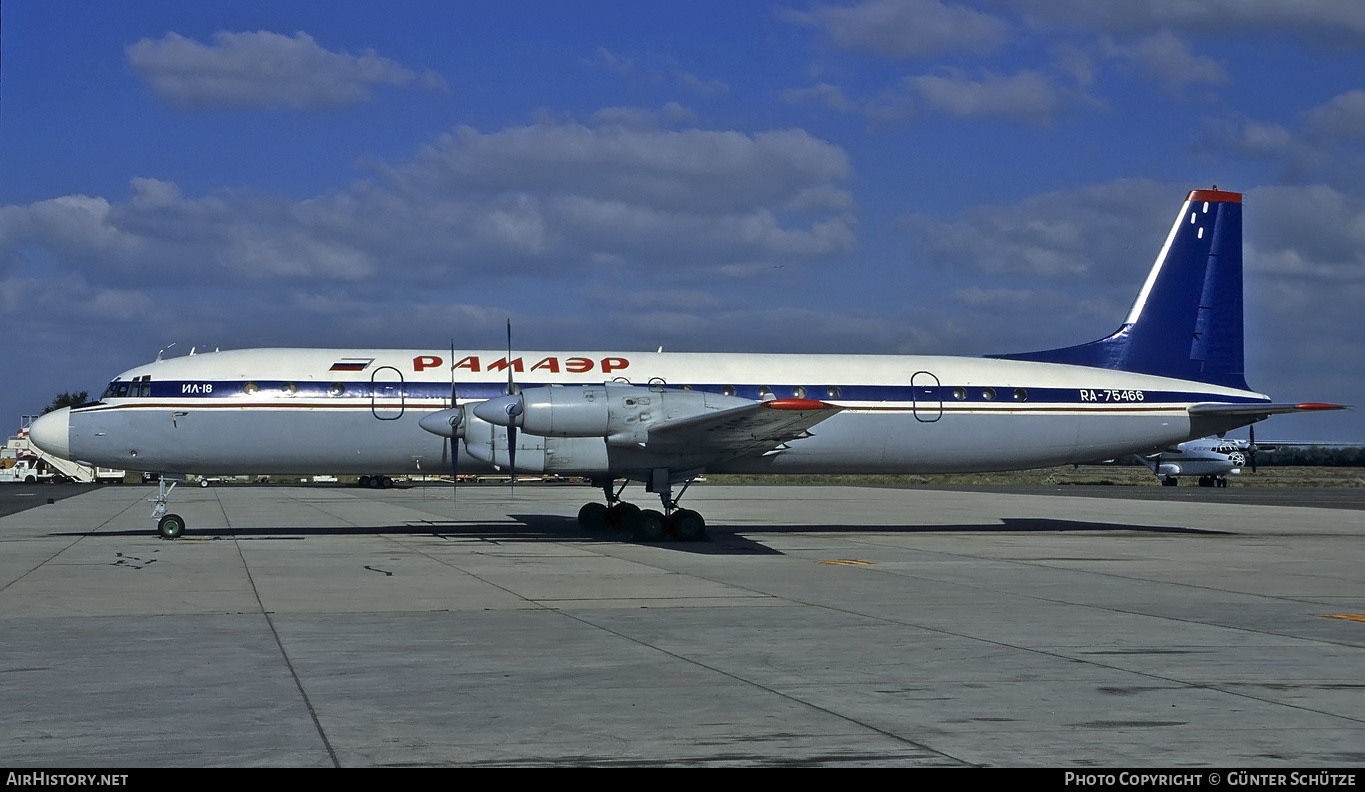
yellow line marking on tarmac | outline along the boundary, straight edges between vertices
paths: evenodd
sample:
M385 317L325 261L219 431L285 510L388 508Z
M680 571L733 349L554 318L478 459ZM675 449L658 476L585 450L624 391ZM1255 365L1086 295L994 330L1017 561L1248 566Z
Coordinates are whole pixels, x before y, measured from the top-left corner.
M1360 622L1365 622L1365 614L1325 614L1325 617Z
M863 560L849 559L836 559L834 560L825 560L820 562L821 564L830 565L871 565L872 562Z

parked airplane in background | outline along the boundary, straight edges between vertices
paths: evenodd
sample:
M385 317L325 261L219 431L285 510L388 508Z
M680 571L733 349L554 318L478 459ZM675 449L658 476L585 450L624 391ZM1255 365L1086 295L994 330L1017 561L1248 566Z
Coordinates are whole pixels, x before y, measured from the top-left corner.
M1253 472L1255 468L1254 456L1258 450L1273 450L1275 446L1257 445L1252 441L1221 439L1217 437L1206 437L1178 444L1155 454L1138 455L1139 460L1154 473L1164 486L1177 486L1180 477L1198 477L1198 484L1202 487L1228 487L1227 475L1239 475L1250 459Z
M477 465L515 473L549 473L587 478L605 493L605 501L585 504L578 515L584 529L623 528L640 540L705 538L705 520L678 503L688 483L702 473L931 473L1024 469L1147 453L1263 420L1271 414L1341 408L1332 404L1276 403L1248 388L1243 375L1241 195L1215 189L1190 192L1124 323L1109 337L1072 347L978 358L932 356L725 354L551 351L512 353L500 351L443 350L249 349L161 359L119 374L95 403L48 413L30 428L33 442L53 454L104 466L182 474L364 474L371 483L392 475L465 470ZM661 499L662 511L643 510L622 500L621 480L641 482ZM179 537L185 521L165 511L164 484L153 516L163 537Z

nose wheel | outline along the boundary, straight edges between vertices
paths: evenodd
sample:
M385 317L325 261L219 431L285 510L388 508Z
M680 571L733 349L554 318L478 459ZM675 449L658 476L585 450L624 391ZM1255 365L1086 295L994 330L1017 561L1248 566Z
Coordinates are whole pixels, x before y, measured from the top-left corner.
M167 488L167 475L158 476L158 493L152 500L154 507L151 517L157 521L157 534L164 539L178 539L185 533L185 521L180 515L167 513L166 503L170 494L179 481L172 481Z
M185 526L183 518L176 514L165 514L158 522L157 531L160 536L165 539L177 539L183 534Z

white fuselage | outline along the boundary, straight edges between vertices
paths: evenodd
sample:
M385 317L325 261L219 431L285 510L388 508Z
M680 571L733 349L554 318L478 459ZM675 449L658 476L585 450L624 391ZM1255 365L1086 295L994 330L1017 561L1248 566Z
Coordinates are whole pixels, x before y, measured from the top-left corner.
M958 472L1032 468L1152 452L1249 422L1240 418L1192 418L1186 408L1198 402L1266 402L1261 394L1203 383L1084 366L979 358L920 356L650 353L646 352L522 352L512 355L512 376L518 388L627 381L635 385L723 393L753 400L807 398L845 408L801 437L764 453L706 464L707 472L831 473ZM506 394L509 356L493 351L417 350L281 349L230 350L161 360L124 371L97 403L69 411L63 426L66 456L88 463L132 470L210 474L448 474L447 441L419 428L420 418L451 406L452 382L459 405ZM517 438L517 471L635 477L631 462L612 472L575 466L592 438L561 441L522 434ZM458 447L460 471L471 470L508 440L504 428L471 420ZM56 443L56 418L41 429L46 443Z

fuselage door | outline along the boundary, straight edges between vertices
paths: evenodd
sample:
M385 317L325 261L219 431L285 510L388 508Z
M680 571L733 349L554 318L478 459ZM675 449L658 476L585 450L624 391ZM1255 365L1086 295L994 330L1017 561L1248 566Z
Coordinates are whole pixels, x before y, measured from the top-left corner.
M943 414L943 405L941 393L941 383L935 375L926 371L917 371L912 375L911 388L913 403L913 411L916 419L922 422L933 422L939 420Z
M402 416L405 410L404 399L405 391L402 371L390 366L381 366L372 373L371 401L372 411L377 420L396 420Z

